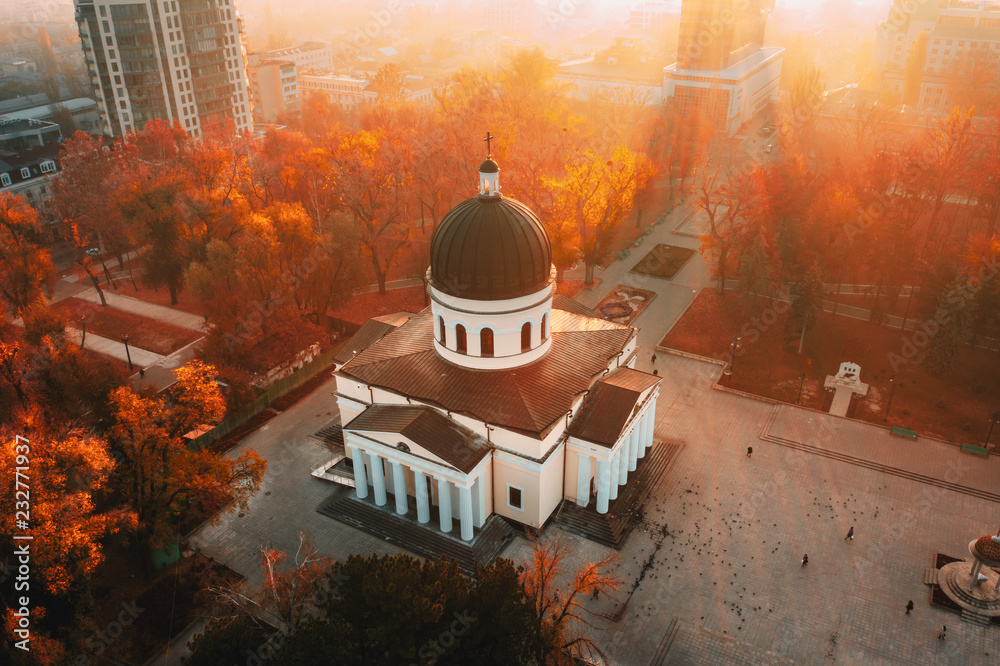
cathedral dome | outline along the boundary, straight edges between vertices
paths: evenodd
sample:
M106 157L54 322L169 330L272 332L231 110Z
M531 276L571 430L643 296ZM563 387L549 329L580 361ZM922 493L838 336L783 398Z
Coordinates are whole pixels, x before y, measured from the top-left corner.
M457 205L442 219L431 241L431 283L439 291L458 298L487 301L511 299L538 292L549 285L552 261L550 240L539 218L525 205L515 200L501 196L496 178L499 168L489 158L480 168L480 194Z

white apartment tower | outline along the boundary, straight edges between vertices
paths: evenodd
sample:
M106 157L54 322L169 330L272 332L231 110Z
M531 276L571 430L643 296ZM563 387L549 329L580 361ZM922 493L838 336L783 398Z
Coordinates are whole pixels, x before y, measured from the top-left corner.
M252 111L247 79L245 36L233 0L74 0L81 41L93 89L107 134L118 136L142 129L149 120L160 118L172 123L177 120L190 136L199 137L207 123L232 119L238 131L252 130Z

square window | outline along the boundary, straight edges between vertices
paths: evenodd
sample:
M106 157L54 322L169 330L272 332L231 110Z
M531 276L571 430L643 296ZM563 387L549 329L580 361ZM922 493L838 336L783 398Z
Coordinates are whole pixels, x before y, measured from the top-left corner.
M508 507L523 511L522 500L522 489L508 485Z
M31 174L30 169L28 168L22 168L20 171L22 179L23 178L30 178Z
M5 186L10 186L12 181L10 175L7 173L2 173L0 176L0 185Z

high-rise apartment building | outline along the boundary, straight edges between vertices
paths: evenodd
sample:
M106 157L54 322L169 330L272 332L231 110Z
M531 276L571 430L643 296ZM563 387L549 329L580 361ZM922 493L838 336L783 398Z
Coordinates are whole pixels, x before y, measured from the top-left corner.
M254 64L252 59L249 71L250 88L254 102L253 118L255 123L275 123L281 115L298 113L301 109L296 63L286 61L274 60L258 61Z
M160 118L170 122L178 121L191 136L199 137L207 123L233 120L237 130L252 130L252 105L248 89L245 40L239 16L231 0L74 0L85 60L107 134L118 136L143 128L149 120Z
M672 98L677 106L704 114L729 134L733 134L776 99L784 49L763 46L767 18L774 6L774 0L683 0L679 30L677 62L664 70L664 98Z

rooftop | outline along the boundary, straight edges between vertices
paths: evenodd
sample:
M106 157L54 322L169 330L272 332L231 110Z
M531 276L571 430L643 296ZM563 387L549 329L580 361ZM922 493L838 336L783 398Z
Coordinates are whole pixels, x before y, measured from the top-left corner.
M445 360L434 350L432 311L427 308L359 353L339 370L338 374L453 412L542 439L571 408L577 396L590 387L594 380L622 350L636 333L636 329L607 321L561 310L557 301L551 315L552 344L547 354L533 363L507 370L476 370L460 367Z

